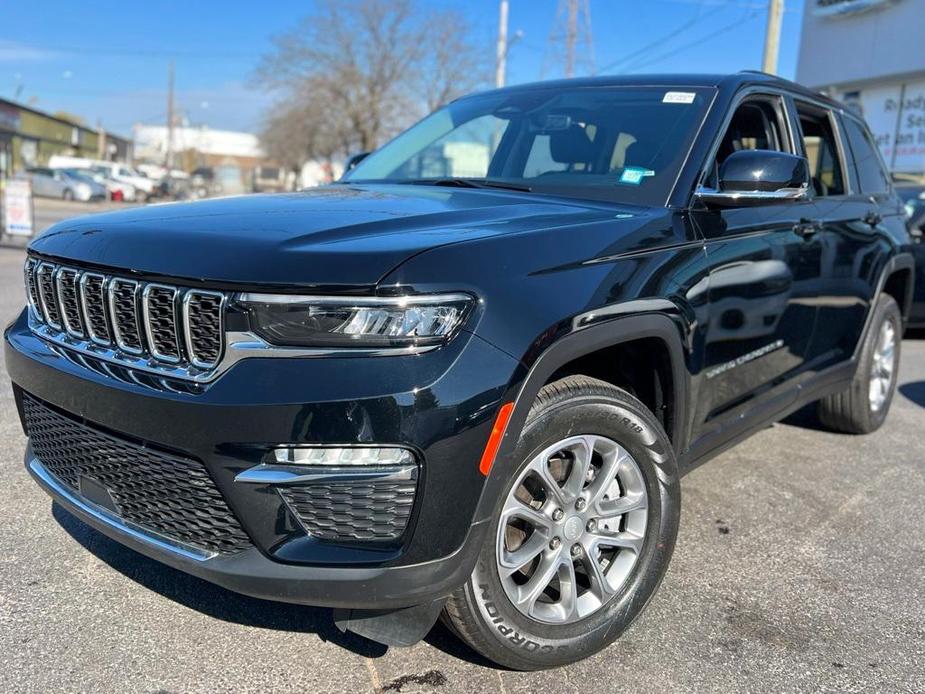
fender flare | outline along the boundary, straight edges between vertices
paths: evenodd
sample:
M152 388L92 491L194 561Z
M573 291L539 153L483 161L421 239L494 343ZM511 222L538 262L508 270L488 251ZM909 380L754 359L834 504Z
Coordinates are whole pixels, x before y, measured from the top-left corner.
M689 374L685 359L680 318L674 318L662 313L623 316L574 331L561 338L544 350L532 365L520 387L491 471L486 480L473 522L478 522L491 518L495 503L517 462L513 457L513 452L519 439L530 409L539 391L559 368L581 356L606 348L643 338L655 338L664 342L668 351L672 377L671 390L674 404L668 433L672 441L676 454L680 454L685 444L689 406Z

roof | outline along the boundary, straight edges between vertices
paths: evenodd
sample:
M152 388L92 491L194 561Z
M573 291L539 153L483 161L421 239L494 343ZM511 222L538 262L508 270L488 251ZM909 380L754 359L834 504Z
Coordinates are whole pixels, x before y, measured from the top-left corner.
M480 93L491 93L495 91L516 91L540 88L593 87L620 86L699 87L720 89L726 91L734 91L743 86L756 84L774 87L810 97L818 101L823 101L836 108L841 108L841 104L818 92L809 89L789 80L759 71L745 70L740 72L726 74L672 73L621 75L607 75L553 80L520 84L499 89L486 91Z
M0 105L5 105L21 111L25 111L62 124L73 127L95 134L99 132L97 128L54 115L8 99L0 98ZM126 142L131 142L130 138L128 138L106 131L107 137L122 140Z

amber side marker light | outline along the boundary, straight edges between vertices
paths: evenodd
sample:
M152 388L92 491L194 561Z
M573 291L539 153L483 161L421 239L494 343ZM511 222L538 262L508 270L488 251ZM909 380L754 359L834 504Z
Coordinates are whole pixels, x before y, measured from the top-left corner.
M514 407L514 402L503 404L498 413L485 448L480 461L479 470L483 476L488 476L495 460L496 455Z

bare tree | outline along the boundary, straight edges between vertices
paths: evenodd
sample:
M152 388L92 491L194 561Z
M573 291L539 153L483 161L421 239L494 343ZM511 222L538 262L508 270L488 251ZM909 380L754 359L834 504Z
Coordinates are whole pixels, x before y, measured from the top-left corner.
M262 140L269 153L285 154L287 159L303 155L307 159L375 149L384 140L428 111L477 86L487 75L480 54L470 37L471 29L461 16L451 11L421 11L417 0L321 0L316 13L302 20L296 28L273 39L274 49L262 58L256 73L256 81L265 88L281 92L283 97L266 119Z

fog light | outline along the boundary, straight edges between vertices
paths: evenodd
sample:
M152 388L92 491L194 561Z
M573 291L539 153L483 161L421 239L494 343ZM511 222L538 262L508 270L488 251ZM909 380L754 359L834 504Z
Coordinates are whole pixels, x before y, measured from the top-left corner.
M407 449L396 447L287 447L274 449L274 457L278 464L314 466L380 466L409 465L414 463L413 454Z

